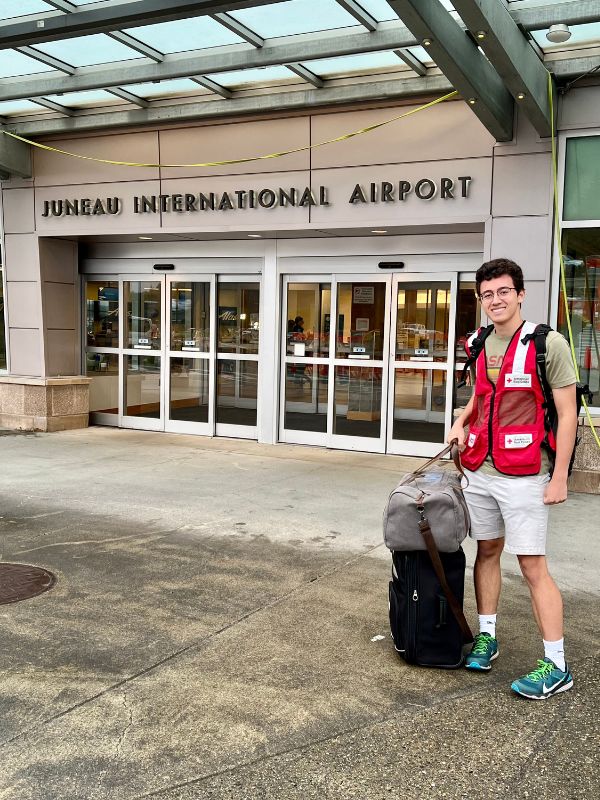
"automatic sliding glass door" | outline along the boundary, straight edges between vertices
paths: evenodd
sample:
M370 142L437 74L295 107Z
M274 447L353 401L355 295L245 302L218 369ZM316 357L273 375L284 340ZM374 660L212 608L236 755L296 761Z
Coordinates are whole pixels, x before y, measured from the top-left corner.
M385 444L385 415L382 411L387 389L387 374L384 360L387 346L387 327L385 322L389 312L389 277L335 276L287 276L284 281L284 324L282 348L285 355L282 373L282 413L280 419L280 440L284 441L378 452L383 452Z

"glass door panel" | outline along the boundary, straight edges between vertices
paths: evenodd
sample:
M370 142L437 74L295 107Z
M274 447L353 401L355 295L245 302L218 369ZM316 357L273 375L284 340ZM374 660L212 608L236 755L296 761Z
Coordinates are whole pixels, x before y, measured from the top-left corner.
M383 356L383 347L386 312L386 282L366 282L338 283L337 302L336 359L344 358L358 360L381 360Z
M400 454L431 456L442 448L451 423L452 398L454 382L447 375L453 375L454 362L456 313L455 306L457 275L439 275L433 276L396 276L393 285L394 301L392 311L392 327L394 331L394 340L391 350L388 407L388 452Z
M288 363L285 367L285 406L284 427L289 430L317 432L323 434L327 433L328 379L329 369L327 364L310 364Z
M228 425L252 427L257 426L258 372L258 361L231 360L218 360L217 373L216 422Z
M474 280L467 280L460 278L457 296L455 361L454 369L455 373L455 387L462 379L463 366L466 360L465 344L469 333L478 329L481 325L481 306L476 297L476 285ZM457 409L464 408L470 399L473 389L471 382L471 375L466 375L467 382L466 386L455 389L454 406L453 412L455 415Z
M258 384L260 317L260 282L218 275L216 289L216 364L215 431L219 435L247 438L257 438L258 409Z
M108 279L102 280L87 280L84 287L85 331L84 335L85 347L85 375L92 380L89 388L91 421L95 423L114 424L118 421L119 407L119 363L120 295L119 280Z
M197 352L208 352L210 348L211 333L210 324L210 302L211 286L210 282L172 281L170 285L170 349L174 351Z
M382 372L382 368L364 367L359 367L352 364L335 367L335 401L333 433L337 435L377 439L381 438Z
M125 316L125 348L160 350L161 346L162 281L145 280L147 281L125 281L124 286Z
M172 357L168 360L170 364L169 385L169 420L193 423L209 423L210 384L209 359Z
M125 377L125 415L157 420L161 418L161 360L159 356L146 355L140 356L124 355Z
M444 441L446 390L447 374L446 370L424 369L399 369L395 370L393 425L392 434L393 440L403 440L440 443Z

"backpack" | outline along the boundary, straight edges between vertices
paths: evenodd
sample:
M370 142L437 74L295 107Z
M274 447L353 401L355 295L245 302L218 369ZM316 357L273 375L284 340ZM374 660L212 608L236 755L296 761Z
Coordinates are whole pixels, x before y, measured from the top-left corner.
M554 442L558 426L558 416L551 389L546 372L546 338L552 328L545 324L538 324L533 332L523 337L523 344L533 339L535 344L537 373L544 398L544 425L546 433L542 446L548 454L551 464L550 475L554 468L556 452L550 441L549 435L552 431ZM460 381L456 387L460 388L466 385L466 377L470 368L474 365L484 346L485 341L494 329L494 323L480 329L470 345L470 353L464 365ZM577 382L576 387L576 405L578 418L582 405L582 401L585 397L588 403L592 403L593 395L588 386ZM571 474L577 447L582 437L577 433L573 449L569 463L568 474Z

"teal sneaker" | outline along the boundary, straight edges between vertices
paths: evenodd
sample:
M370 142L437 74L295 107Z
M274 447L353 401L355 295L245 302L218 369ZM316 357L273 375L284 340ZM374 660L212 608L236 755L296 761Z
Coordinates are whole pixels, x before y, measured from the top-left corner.
M465 667L472 670L487 671L491 669L491 662L499 656L497 639L493 637L488 633L479 633L475 638L472 648L465 660Z
M549 658L537 660L537 668L526 675L514 681L511 686L512 690L518 694L529 699L538 700L546 699L555 694L569 690L573 685L573 677L567 665L564 671L560 670Z

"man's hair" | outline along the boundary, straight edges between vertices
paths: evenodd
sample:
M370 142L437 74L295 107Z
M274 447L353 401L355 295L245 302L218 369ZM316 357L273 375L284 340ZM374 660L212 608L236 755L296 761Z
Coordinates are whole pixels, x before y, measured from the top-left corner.
M521 267L511 260L504 258L497 258L484 263L476 272L476 291L479 296L480 288L482 282L490 280L506 275L512 278L514 286L518 293L524 290L524 282L523 273Z

